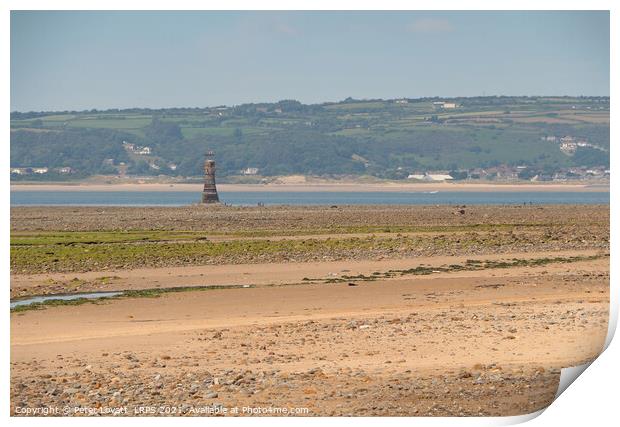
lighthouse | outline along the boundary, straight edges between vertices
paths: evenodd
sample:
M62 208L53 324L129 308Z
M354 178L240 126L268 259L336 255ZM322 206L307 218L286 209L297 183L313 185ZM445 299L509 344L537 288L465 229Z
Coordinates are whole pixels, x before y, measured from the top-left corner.
M205 204L219 203L219 199L216 186L215 179L215 170L216 170L214 157L214 153L210 151L205 154L204 171L204 187L202 195L202 203Z

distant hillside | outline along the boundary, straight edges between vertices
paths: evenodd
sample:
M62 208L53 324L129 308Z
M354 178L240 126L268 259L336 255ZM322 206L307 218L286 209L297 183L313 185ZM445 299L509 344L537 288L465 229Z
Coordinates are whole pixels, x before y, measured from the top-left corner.
M15 112L11 114L11 155L12 179L62 179L102 174L200 176L204 151L215 150L219 177L230 177L243 174L265 176L300 174L321 176L366 175L394 179L406 178L410 173L436 170L465 171L502 165L527 167L532 173L550 173L576 166L609 168L609 97L478 97L441 99L356 100L310 105L288 100L275 103L249 104L232 107L110 110L75 112ZM31 168L40 168L36 174Z

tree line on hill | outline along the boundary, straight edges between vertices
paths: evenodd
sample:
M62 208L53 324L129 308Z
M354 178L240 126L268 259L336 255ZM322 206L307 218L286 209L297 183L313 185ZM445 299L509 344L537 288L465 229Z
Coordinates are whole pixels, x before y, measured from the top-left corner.
M45 128L43 119L51 112L11 112L11 120L30 120L28 127L36 129L12 129L10 140L10 158L12 167L70 168L76 172L71 177L79 178L98 174L109 175L119 173L119 165L124 164L123 171L131 175L201 176L205 151L215 151L219 177L237 175L246 168L256 168L262 176L299 174L323 176L354 175L368 175L391 179L405 179L412 171L437 170L450 171L457 180L467 178L464 170L505 165L529 167L529 173L552 171L573 166L596 166L609 167L609 126L590 124L577 125L545 123L528 125L526 132L519 125L498 130L491 126L462 126L457 129L446 127L441 124L404 129L381 123L380 114L371 120L363 112L371 109L370 100L357 106L358 100L348 99L342 102L306 105L294 100L284 100L276 103L246 104L226 109L226 115L212 114L213 109L191 108L104 110L89 110L88 114L136 114L149 114L153 120L138 133L114 129L100 129L63 126ZM608 151L579 147L571 157L560 152L558 146L541 140L544 135L571 135L582 138ZM208 136L184 136L183 126L195 126L197 113L210 112L201 116L204 127L219 129L230 119L242 118L245 125L240 125L229 132L213 133ZM473 97L456 101L473 105L494 106L529 101L523 97ZM284 117L292 119L290 125L269 128L260 126L263 116L276 111L285 111ZM380 111L396 119L403 115L402 109L392 102L387 102ZM328 110L333 106L355 107L356 115L348 115L345 126L340 116L344 113ZM136 146L150 147L150 155L139 155L127 149L126 141ZM609 102L608 98L582 98L590 102ZM262 131L249 133L243 126L253 126ZM50 173L43 178L61 179ZM11 175L13 180L30 178ZM434 101L442 98L428 98L424 101ZM186 113L193 121L182 118Z

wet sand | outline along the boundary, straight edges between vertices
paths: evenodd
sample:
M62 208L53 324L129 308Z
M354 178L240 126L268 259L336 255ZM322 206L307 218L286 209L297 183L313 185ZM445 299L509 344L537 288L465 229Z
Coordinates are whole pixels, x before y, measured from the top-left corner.
M609 304L609 206L584 206L486 207L360 207L355 209L303 208L11 208L12 268L17 250L33 253L57 252L44 271L20 267L11 275L11 296L110 290L149 290L174 287L176 291L11 313L11 414L24 415L23 408L70 408L70 412L56 415L83 415L121 411L123 415L209 415L214 408L255 408L235 415L327 415L455 416L528 414L549 405L555 396L561 368L585 363L600 354L607 333ZM120 253L166 246L157 256L171 264L157 267L158 258L127 258L123 268L87 257L76 271L71 260L111 247ZM170 257L169 252L188 243L174 234L187 231L197 254L221 243L241 250L219 258ZM272 251L248 258L245 252L256 239L285 248L284 254ZM353 236L353 244L335 252L326 243L335 247ZM134 233L151 233L146 240L132 240ZM359 248L369 238L373 245ZM191 287L218 286L199 290Z
M178 288L192 286L224 286L302 284L310 278L314 282L325 282L345 276L370 275L376 272L384 272L391 269L404 270L421 266L436 268L452 264L462 264L469 260L488 260L503 261L518 259L523 260L560 257L588 257L603 253L599 250L574 250L570 251L528 252L474 256L443 256L377 260L274 263L248 264L229 264L215 265L107 270L85 272L28 274L16 274L11 277L11 298L37 295L153 289L154 288ZM548 271L562 271L566 268L564 264L558 263L536 269L532 267L512 268L503 274L527 274L541 269ZM479 271L461 271L452 273L434 272L433 277L468 277L480 275Z
M308 415L512 415L536 411L552 402L561 368L581 364L600 353L607 330L608 302L608 258L527 269L490 269L482 272L446 273L436 277L397 278L355 283L321 284L184 292L153 298L134 298L11 314L11 366L13 407L38 404L104 408L127 406L132 416L143 406L177 405L189 416L195 408L206 405L308 408Z

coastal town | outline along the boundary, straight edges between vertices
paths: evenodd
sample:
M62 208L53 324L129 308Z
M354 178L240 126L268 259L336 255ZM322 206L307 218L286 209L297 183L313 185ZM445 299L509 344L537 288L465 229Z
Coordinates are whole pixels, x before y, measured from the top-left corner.
M610 168L603 166L576 166L572 167L542 170L528 165L515 165L502 164L483 168L460 169L452 170L411 170L405 180L416 182L453 182L457 181L508 182L528 181L533 182L585 182L608 183L610 178ZM587 148L597 150L608 154L609 150L605 148L589 142L583 138L578 138L570 135L562 136L549 135L541 137L542 142L554 144L567 156L573 156L578 148ZM171 171L176 171L177 165L173 162L164 163L160 157L156 156L151 147L123 141L123 149L135 158L144 158L150 169L157 171L164 167ZM72 175L78 171L68 166L53 168L43 165L32 166L11 167L11 176L42 175L53 173L64 175ZM102 163L116 171L115 175L121 177L127 177L127 164L112 158L105 158ZM237 175L248 176L260 176L260 168L250 166L239 170ZM359 161L366 162L363 157L354 155ZM451 106L446 107L444 102L441 108L456 108ZM397 170L404 171L405 167L398 167Z
M605 167L578 167L564 168L550 172L539 172L527 166L518 166L501 165L485 168L477 168L466 170L415 170L407 175L406 181L419 183L428 182L488 182L505 183L528 182L553 182L562 183L567 182L609 183L610 177L610 169ZM32 166L30 167L13 167L10 171L12 176L24 177L29 176L44 176L51 173L55 173L67 176L73 175L76 171L70 167L52 168L45 166ZM239 175L260 177L260 168L249 167L239 170ZM109 159L109 164L115 166L119 172L114 177L126 177L126 165L122 162L117 165L113 164L113 159ZM136 175L135 179L145 179L154 183L153 176L142 176ZM161 167L154 163L150 165L154 170ZM177 166L173 164L171 168Z

